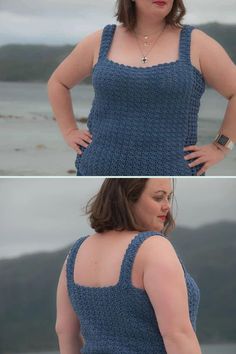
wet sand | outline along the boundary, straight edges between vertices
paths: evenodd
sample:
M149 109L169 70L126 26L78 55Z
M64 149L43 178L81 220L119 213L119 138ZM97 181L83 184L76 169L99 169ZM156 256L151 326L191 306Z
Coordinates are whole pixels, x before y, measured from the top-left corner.
M71 148L67 146L60 134L56 122L52 119L46 116L19 117L15 116L6 116L0 115L0 176L74 176L76 172L74 165L76 154ZM208 170L207 176L232 176L236 175L236 148L230 155L217 165ZM214 130L212 125L216 123L204 119L201 124L199 144L205 144L209 142L209 136L213 135ZM86 125L80 123L78 127L86 128Z

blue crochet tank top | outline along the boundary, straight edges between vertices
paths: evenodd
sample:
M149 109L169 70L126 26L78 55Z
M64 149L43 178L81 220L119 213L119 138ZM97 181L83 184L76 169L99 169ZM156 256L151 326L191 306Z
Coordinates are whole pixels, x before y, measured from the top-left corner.
M164 343L159 329L154 310L147 294L144 289L134 287L131 282L132 267L136 253L144 240L151 236L157 235L161 235L154 231L140 232L133 238L126 250L121 267L119 280L116 285L101 287L83 286L74 282L74 271L75 259L79 248L82 243L88 236L78 239L71 249L68 256L66 269L68 292L72 306L78 317L81 325L81 333L84 337L85 343L81 352L83 354L135 354L139 353L148 354L166 354ZM200 296L200 292L198 286L190 275L181 261L184 271L188 293L189 309L190 320L195 331L196 331L196 322Z
M201 97L205 89L205 81L200 71L191 64L190 55L191 32L194 27L189 25L184 25L180 32L179 51L179 58L173 62L159 64L148 67L135 67L114 62L108 58L108 53L116 27L116 24L107 24L103 30L98 61L93 68L92 77L92 82L95 94L88 118L88 128L93 137L92 142L87 148L82 147L83 155L78 155L75 164L79 175L124 176L140 175L145 176L166 176L195 175L200 168L199 166L192 168L188 166L189 161L184 160L185 154L190 152L184 152L183 147L197 144L197 123Z

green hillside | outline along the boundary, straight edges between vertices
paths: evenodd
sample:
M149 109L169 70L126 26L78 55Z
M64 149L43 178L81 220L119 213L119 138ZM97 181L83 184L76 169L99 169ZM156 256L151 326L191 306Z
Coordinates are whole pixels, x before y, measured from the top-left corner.
M54 331L55 315L55 297L57 284L60 271L69 247L60 251L49 253L40 253L21 257L9 260L0 260L0 347L1 353L53 350L57 348L57 339ZM195 229L177 228L170 237L170 239L178 253L184 261L185 265L200 287L201 293L201 298L197 328L197 334L201 344L215 342L236 342L236 305L235 301L236 285L235 278L236 260L235 256L236 250L235 223L224 222Z
M0 47L0 81L47 81L54 70L65 57L71 52L74 47L70 45L62 46L32 45L23 45L9 44ZM210 24L196 26L217 40L227 51L236 64L236 46L235 42L236 34L236 25L229 25L214 23L208 23ZM91 77L84 79L84 83L91 84Z

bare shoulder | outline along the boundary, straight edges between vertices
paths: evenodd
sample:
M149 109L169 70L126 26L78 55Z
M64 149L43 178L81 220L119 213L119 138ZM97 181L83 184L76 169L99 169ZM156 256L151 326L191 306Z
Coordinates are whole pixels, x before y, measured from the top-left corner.
M70 89L87 77L91 75L93 67L95 54L99 47L102 33L103 29L99 29L89 34L80 40L72 51L60 64L53 73L49 81L54 80L58 81L63 84Z
M229 54L227 53L225 48L216 40L207 34L203 31L198 29L194 29L192 38L194 46L197 50L199 55L199 60L202 72L206 82L213 88L226 98L229 99L234 95L236 87L236 68L235 64Z
M98 59L100 47L101 45L102 36L103 32L103 28L101 28L97 30L88 35L84 40L88 43L88 46L90 46L92 54L92 67L95 65Z
M103 29L104 28L100 28L95 31L90 33L83 38L79 43L83 43L91 47L91 49L94 49L94 47L99 46L101 40Z
M159 248L160 244L163 247L173 247L169 239L165 236L157 233L158 234L148 237L143 243L143 248L144 250L148 250L152 248L152 247L156 248L157 247Z
M104 28L100 28L96 30L97 31L92 32L85 37L86 38L91 40L95 42L100 40L102 35L103 29Z
M144 241L143 247L142 260L143 281L144 287L150 296L154 296L152 292L154 290L153 285L158 283L157 287L154 292L158 289L157 294L160 290L159 287L166 287L167 283L169 282L173 284L174 279L179 279L183 286L184 271L179 258L171 242L166 237L157 235L157 236L151 237Z
M152 236L150 237L143 242L142 249L142 258L144 267L149 265L152 264L158 264L163 263L164 259L165 263L169 264L177 259L176 251L175 250L172 244L168 238L163 235L163 236L156 234L158 235Z
M197 28L194 28L192 32L192 41L194 45L198 47L201 51L207 48L220 48L221 46L216 40L203 31Z

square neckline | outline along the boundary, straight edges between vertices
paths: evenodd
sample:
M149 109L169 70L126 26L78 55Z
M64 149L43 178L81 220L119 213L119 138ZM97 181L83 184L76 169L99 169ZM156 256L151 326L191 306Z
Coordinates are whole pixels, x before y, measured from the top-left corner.
M74 268L75 262L78 252L78 250L77 250L74 261L73 267L72 278L73 284L77 289L92 290L100 290L115 289L121 286L122 275L122 271L124 264L125 260L130 249L135 241L139 236L139 235L144 232L139 232L134 235L134 236L130 241L124 253L121 264L119 272L119 276L118 281L117 283L113 285L101 286L97 287L95 286L83 285L78 282L75 282L74 277ZM131 282L130 284L131 288L134 290L141 291L142 293L146 293L146 290L142 288L135 287ZM88 235L84 237L84 239L80 245L89 237L92 235Z
M120 67L124 67L130 69L139 70L153 69L166 66L178 64L181 60L181 44L184 31L187 25L184 24L180 31L179 35L178 46L178 58L175 60L169 62L165 62L151 65L152 66L141 67L143 66L137 67L139 66L134 66L122 63L119 63L113 60L108 58L108 55L113 41L114 35L117 29L117 25L115 24L111 24L112 28L111 39L109 43L109 47L106 53L105 54L105 59L106 61L111 63Z
M118 68L122 68L135 71L139 70L144 72L144 70L152 72L153 70L161 69L162 68L174 66L184 62L184 61L181 57L181 43L184 32L189 25L184 23L179 35L178 58L178 59L174 61L167 62L151 65L153 66L143 67L138 67L116 62L111 59L108 58L108 55L110 48L114 35L115 30L117 26L116 24L109 24L103 28L101 44L100 46L98 59L97 61L92 68L92 74L91 72L92 77L94 74L94 72L100 61L101 60L102 44L103 39L105 30L107 26L111 26L112 28L112 32L111 41L110 41L108 50L105 54L103 58L103 59L107 64L116 66ZM199 77L205 87L205 79L202 72L196 67L192 64L191 59L189 64L188 64L191 68L196 74Z
M138 238L142 236L142 234L147 234L152 233L147 237L152 237L157 235L160 236L165 237L162 232L152 231L141 231L136 233L130 241L124 253L121 264L119 272L119 277L117 283L113 285L101 286L95 286L83 285L78 282L75 282L74 277L74 267L79 248L86 239L92 235L88 235L78 239L79 245L78 249L76 249L76 252L71 264L72 268L71 276L69 282L77 290L82 290L86 291L93 290L115 290L119 288L123 289L122 283L122 277L124 277L125 266L125 262L130 262L128 258L127 258L131 248ZM146 293L145 288L140 288L133 285L131 278L131 273L130 274L130 279L128 284L126 284L126 288L127 288L145 295ZM184 277L190 276L181 258L178 253L176 253L181 264L184 273ZM134 255L133 263L136 256L136 254ZM131 271L132 272L133 262L131 266ZM143 243L142 241L140 247ZM82 242L79 241L82 239Z

